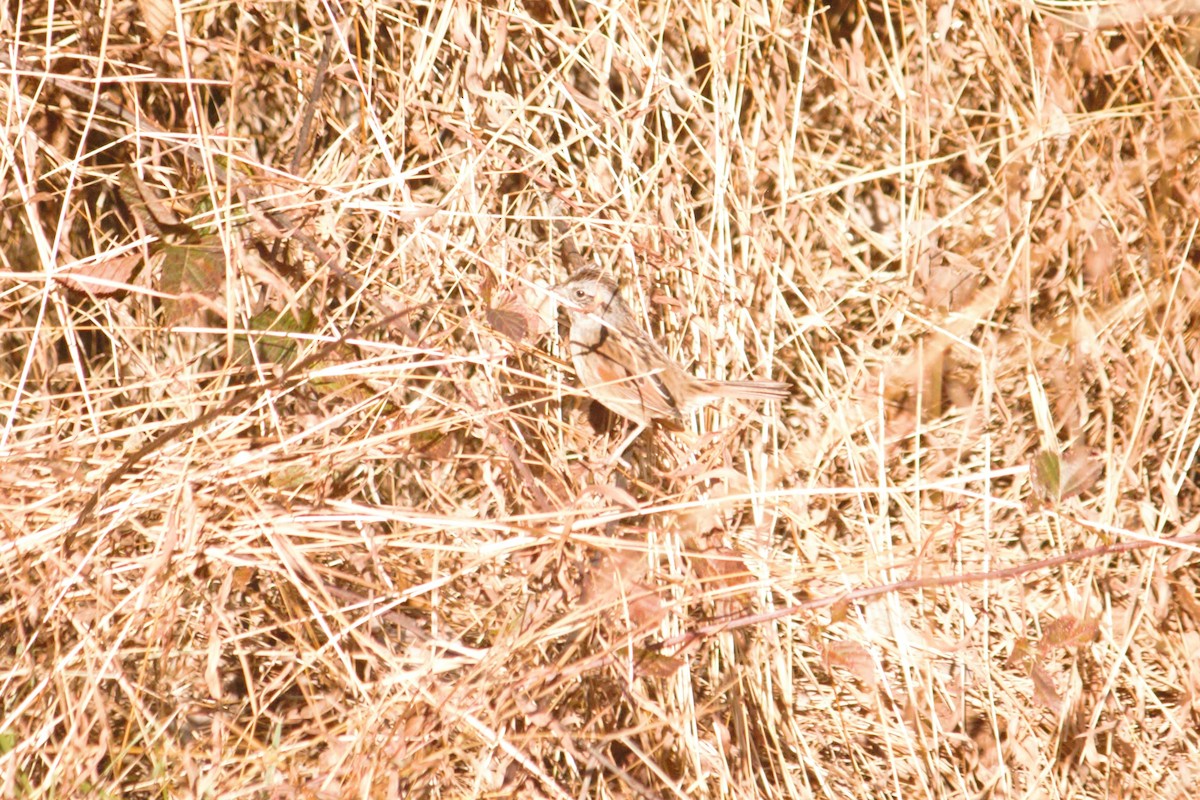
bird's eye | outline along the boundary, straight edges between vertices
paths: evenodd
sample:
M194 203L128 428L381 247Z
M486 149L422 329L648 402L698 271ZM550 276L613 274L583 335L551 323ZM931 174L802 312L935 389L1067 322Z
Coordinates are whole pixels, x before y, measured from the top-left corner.
M587 298L587 291L581 288L574 289L574 295L577 299L582 300Z

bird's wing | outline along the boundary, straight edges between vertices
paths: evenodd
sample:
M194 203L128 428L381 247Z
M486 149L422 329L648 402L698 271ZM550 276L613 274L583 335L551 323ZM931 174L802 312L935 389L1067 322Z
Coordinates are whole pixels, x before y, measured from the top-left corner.
M658 420L670 426L682 424L682 418L678 404L669 389L663 375L664 367L644 351L641 338L630 337L613 327L605 327L596 344L572 341L573 360L581 381L593 397L614 412L643 425Z

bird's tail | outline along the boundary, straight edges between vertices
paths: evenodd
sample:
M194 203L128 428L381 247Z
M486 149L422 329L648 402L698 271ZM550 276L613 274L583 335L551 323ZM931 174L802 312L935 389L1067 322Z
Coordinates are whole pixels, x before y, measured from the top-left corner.
M749 380L740 381L714 381L714 394L727 397L745 400L783 400L792 394L787 383L775 381Z

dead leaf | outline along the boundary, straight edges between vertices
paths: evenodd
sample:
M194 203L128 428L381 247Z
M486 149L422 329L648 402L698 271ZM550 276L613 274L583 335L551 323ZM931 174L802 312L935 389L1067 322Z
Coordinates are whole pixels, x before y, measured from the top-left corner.
M696 574L707 584L711 583L724 587L737 587L753 580L753 576L740 555L733 549L726 547L710 547L690 559Z
M644 554L636 552L616 552L612 553L598 553L592 558L584 572L582 583L581 602L586 606L597 606L609 611L618 610L619 615L628 619L635 627L642 628L658 624L666 616L666 608L660 597L656 588L642 581L648 571Z
M493 294L498 285L498 280L493 270L485 265L482 268L483 277L479 289L479 293L485 304L491 306Z
M138 0L143 20L152 43L156 44L175 27L174 5L173 0Z
M527 317L515 311L505 309L489 308L485 313L485 317L492 328L505 337L517 342L525 341L529 333L529 326Z
M917 277L923 290L925 304L935 308L954 311L963 308L974 296L982 283L982 269L967 258L956 253L940 251L931 254L927 264L918 272Z
M1012 651L1005 662L1005 667L1011 669L1019 667L1024 670L1030 670L1034 666L1037 656L1029 640L1025 637L1021 637L1016 640Z
M1031 676L1034 687L1033 698L1046 708L1057 714L1061 710L1062 701L1051 677L1041 665L1034 665L1031 671Z
M1101 304L1106 306L1118 297L1119 287L1116 282L1116 269L1119 255L1118 240L1113 231L1106 225L1099 225L1092 232L1083 246L1081 272L1084 283L1093 289L1101 299Z
M1104 470L1104 462L1100 457L1099 449L1082 446L1076 446L1071 448L1063 455L1061 483L1061 499L1067 499L1090 489L1097 481Z
M640 583L631 585L627 603L629 620L638 628L651 628L656 626L665 618L667 610L656 589L650 585Z
M638 650L635 657L634 668L635 675L639 677L668 678L684 666L686 662L682 659L670 656L651 650Z
M436 461L445 461L450 459L458 442L454 431L434 430L419 434L414 434L411 439L412 449L419 457Z
M496 332L513 341L519 343L531 338L538 339L550 329L538 311L529 304L523 294L518 292L509 291L501 294L494 305L490 306L485 312L485 319Z
M828 643L822 650L823 663L827 670L837 667L847 670L868 688L874 688L878 682L874 659L866 648L858 642L843 640Z
M68 289L93 295L99 297L109 296L121 291L131 288L128 283L141 260L141 251L133 250L109 257L101 256L71 265L57 275L57 280Z
M133 214L152 230L159 232L176 229L182 225L180 218L158 195L156 191L145 182L138 170L132 167L126 167L121 170L118 177L118 187L122 198Z
M1039 645L1039 649L1043 654L1047 654L1057 649L1067 649L1082 646L1091 642L1097 635L1099 624L1099 618L1095 616L1079 619L1071 615L1065 615L1044 626L1042 639Z
M1185 575L1179 582L1172 584L1172 593L1184 612L1192 618L1194 622L1200 622L1200 603L1196 598L1196 588L1191 578Z
M843 599L839 599L830 606L830 623L835 624L846 620L849 615L850 604L848 600Z

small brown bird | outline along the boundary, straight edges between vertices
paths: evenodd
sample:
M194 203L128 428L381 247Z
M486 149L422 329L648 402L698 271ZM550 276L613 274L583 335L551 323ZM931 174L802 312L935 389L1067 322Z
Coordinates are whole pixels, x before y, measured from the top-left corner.
M696 378L673 359L642 329L620 293L618 285L595 269L584 268L552 289L562 299L570 321L569 346L573 364L580 382L593 399L638 426L627 441L631 442L645 428L656 422L670 429L680 429L685 415L721 397L745 400L780 400L790 395L788 384L774 381L725 381Z

